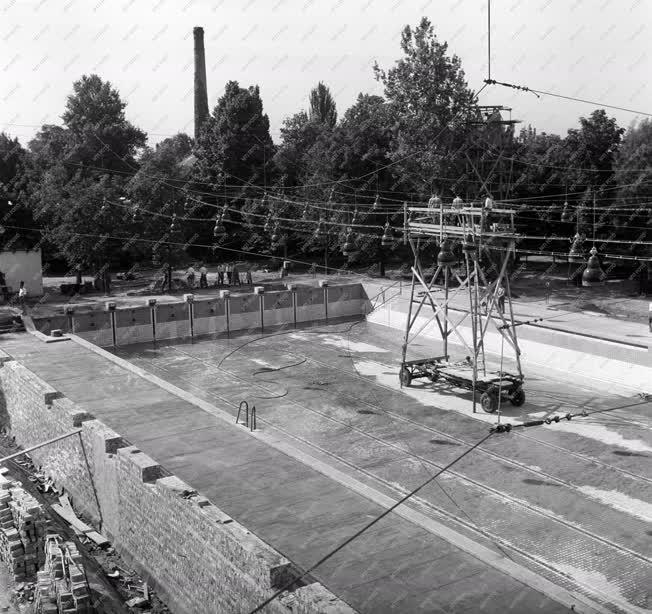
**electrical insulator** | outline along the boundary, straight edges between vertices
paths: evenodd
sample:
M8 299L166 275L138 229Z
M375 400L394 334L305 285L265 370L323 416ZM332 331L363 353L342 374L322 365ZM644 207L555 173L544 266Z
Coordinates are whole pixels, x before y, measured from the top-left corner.
M469 234L465 238L463 243L462 246L463 251L468 252L474 252L476 247L473 238L473 236Z
M377 193L374 202L372 206L372 210L375 211L379 210L381 207L380 199L378 194Z
M452 250L452 241L449 239L444 239L441 245L440 250L437 257L437 261L439 265L444 266L450 266L457 263L457 258Z
M342 247L342 254L347 257L353 250L353 233L351 227L347 227L345 238L345 241Z
M564 222L569 222L572 220L572 216L570 210L569 204L566 200L563 205L563 207L561 217L561 221Z
M393 242L392 232L389 223L390 222L386 222L381 240L381 245L385 247L392 246Z
M214 238L218 239L223 237L227 234L222 220L222 216L219 216L216 220L215 225L213 230L213 234Z
M584 239L580 234L576 234L573 239L573 241L569 253L569 262L580 263L584 261L584 252L583 247Z
M271 216L268 216L266 219L263 229L264 232L266 233L270 232L271 228L272 228L271 223Z
M590 251L590 256L588 260L587 266L582 275L582 286L593 286L602 283L605 277L605 274L601 268L598 256L597 255L598 252L594 245Z
M271 243L275 244L279 242L279 237L278 232L279 228L277 223L274 228L273 231L271 238Z
M176 220L177 222L176 214L173 214L172 220L169 229L170 233L174 233L176 229Z
M314 238L317 239L321 238L323 230L323 219L320 218L320 219L316 228L313 235Z
M485 209L490 210L492 210L494 206L494 200L490 197L488 196L485 201L484 205Z
M309 213L309 209L307 204L305 204L303 210L302 215L302 219L307 219Z
M456 209L462 209L464 204L462 199L458 196L456 196L452 203L453 208Z
M353 215L350 223L355 225L358 221L358 213L357 206L354 210Z

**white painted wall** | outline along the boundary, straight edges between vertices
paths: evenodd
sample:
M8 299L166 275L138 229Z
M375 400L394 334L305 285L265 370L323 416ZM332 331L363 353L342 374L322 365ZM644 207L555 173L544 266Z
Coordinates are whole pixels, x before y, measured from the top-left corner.
M7 285L11 287L14 291L18 290L21 280L25 282L25 286L28 292L28 296L40 296L43 294L41 249L28 251L21 250L13 251L0 251L0 270L4 273Z

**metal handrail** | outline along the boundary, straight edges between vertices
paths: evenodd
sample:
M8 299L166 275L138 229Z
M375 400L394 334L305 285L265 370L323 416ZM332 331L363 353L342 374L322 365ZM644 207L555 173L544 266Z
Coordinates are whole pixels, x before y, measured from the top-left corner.
M244 406L245 414L245 420L242 424L247 427L253 432L257 428L256 409L255 404L251 408L251 422L250 419L250 409L247 401L245 400L240 402L236 419L236 424L239 424L240 416Z

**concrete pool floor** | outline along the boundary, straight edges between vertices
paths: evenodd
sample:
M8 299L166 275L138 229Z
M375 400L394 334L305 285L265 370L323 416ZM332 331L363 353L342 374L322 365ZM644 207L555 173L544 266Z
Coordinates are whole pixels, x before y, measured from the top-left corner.
M305 463L250 436L243 427L230 424L70 342L45 346L27 335L16 335L2 348L210 498L214 503L300 566L308 567L384 509L378 502L314 469L318 461L395 501L484 436L496 416L471 415L468 395L439 386L436 390L419 383L401 392L396 375L400 334L380 326L339 324L272 335L258 341L255 336L120 348L116 354L232 415L241 399L257 406L259 427L302 452ZM528 400L523 408L507 407L503 419L515 421L575 405L598 409L628 404L633 407L517 434L497 435L452 468L405 507L420 516L418 521L393 513L322 566L313 575L361 612L567 611L571 603L559 604L438 536L422 518L438 522L562 586L625 609L652 607L649 587L652 492L652 423L647 405L603 391L588 390L538 374L527 382ZM432 355L433 347L425 345L414 349Z

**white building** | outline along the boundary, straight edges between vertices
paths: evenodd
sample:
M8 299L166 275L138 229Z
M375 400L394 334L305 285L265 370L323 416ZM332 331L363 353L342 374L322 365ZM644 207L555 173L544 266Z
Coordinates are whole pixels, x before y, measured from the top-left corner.
M21 281L24 281L29 296L40 296L43 294L42 271L42 260L41 249L33 250L0 251L0 271L5 275L5 283L13 292L17 292Z

